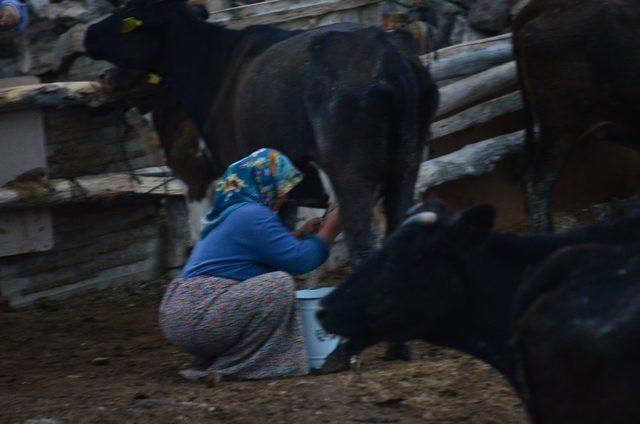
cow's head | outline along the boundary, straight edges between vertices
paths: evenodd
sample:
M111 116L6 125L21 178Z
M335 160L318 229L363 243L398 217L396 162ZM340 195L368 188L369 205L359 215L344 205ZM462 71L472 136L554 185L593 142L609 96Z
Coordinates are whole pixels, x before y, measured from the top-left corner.
M112 0L114 7L111 15L88 27L85 37L84 43L87 54L92 58L98 60L106 60L124 68L146 70L150 71L158 70L164 58L167 37L173 32L169 30L172 23L179 22L196 22L198 17L202 17L203 10L202 6L179 0L131 0L124 2L120 0Z
M363 341L364 346L380 341L402 341L421 338L436 342L451 332L464 315L468 293L466 286L469 281L462 265L464 257L482 245L491 232L495 217L495 208L487 204L475 206L457 213L450 217L444 216L440 208L425 206L416 208L399 229L388 238L382 250L372 257L333 292L321 301L321 308L318 312L318 318L328 332Z

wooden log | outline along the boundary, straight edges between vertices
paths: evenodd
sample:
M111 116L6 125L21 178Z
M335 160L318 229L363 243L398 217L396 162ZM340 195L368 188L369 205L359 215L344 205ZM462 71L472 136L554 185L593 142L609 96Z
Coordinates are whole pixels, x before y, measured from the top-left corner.
M4 112L8 111L50 107L57 108L65 106L81 105L98 106L106 102L102 91L101 86L98 82L86 81L80 81L78 82L63 82L40 84L26 85L8 88L0 89L0 111Z
M423 56L421 58L424 65L429 67L432 77L436 82L448 80L461 77L466 77L504 63L513 60L512 44L510 39L501 39L492 42L468 45L463 49L457 49L455 54L434 59L432 54Z
M440 102L436 117L446 116L450 113L492 96L501 91L517 85L517 78L515 61L511 61L469 77L440 89Z
M462 53L467 53L477 51L494 45L498 45L511 40L513 34L509 33L467 42L454 45L443 48L431 53L422 56L422 60L426 63L432 63L435 59L442 60L448 59L452 57L460 55Z
M86 176L77 178L73 181L64 179L37 181L11 182L0 188L0 210L18 209L40 207L45 207L62 204L86 202L111 199L131 195L154 195L183 196L183 190L177 181L161 177L139 176L133 180L128 173L115 173L93 176Z
M524 132L523 130L469 145L455 152L422 163L420 169L415 191L415 198L419 199L422 193L431 188L447 182L469 176L479 176L493 171L497 162L514 154L522 149L524 142Z
M252 25L275 24L310 17L317 17L329 13L358 8L379 3L380 0L272 0L254 4L226 9L211 13L208 21L221 24L230 28L241 28Z
M472 107L457 114L433 123L431 127L432 136L432 140L436 140L465 130L472 127L485 124L499 117L522 109L521 95L519 91L515 91L506 95L488 101Z

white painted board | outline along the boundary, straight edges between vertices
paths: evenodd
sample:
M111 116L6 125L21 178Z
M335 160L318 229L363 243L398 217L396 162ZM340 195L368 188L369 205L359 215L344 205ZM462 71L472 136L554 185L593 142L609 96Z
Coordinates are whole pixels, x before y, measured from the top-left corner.
M46 148L46 142L42 112L38 110L27 110L0 114L0 186L22 174L36 168L47 169ZM24 211L9 211L0 213L0 257L32 252L50 250L53 246L53 235L51 214L49 209L44 208ZM39 79L35 77L20 77L0 79L0 88L39 83Z

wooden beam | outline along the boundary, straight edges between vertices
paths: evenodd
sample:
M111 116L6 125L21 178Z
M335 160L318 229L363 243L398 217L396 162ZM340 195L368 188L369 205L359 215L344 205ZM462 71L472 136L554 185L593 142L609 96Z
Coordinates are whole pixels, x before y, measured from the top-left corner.
M424 62L431 63L435 60L444 60L458 55L462 53L467 53L484 49L496 45L502 44L506 41L511 42L512 36L511 32L500 35L462 43L450 46L437 50L436 52L427 54L421 57Z
M103 94L100 83L91 81L81 81L77 82L61 82L41 84L26 85L8 88L0 89L0 111L4 112L8 111L39 108L50 107L57 108L78 105L99 106L107 101Z
M521 130L516 132L468 145L457 151L422 163L420 169L415 191L415 198L419 199L422 193L431 188L447 182L469 176L479 176L493 171L497 162L510 156L521 150L524 144L525 132Z
M517 78L515 61L511 61L469 77L444 87L440 89L440 102L436 117L441 117L468 106L482 100L490 97L501 91L517 85Z
M46 207L63 204L89 202L113 199L124 196L134 195L183 196L183 190L177 180L164 177L138 176L134 179L127 173L113 173L93 176L87 176L79 177L73 180L64 179L10 182L0 188L0 210L10 210L41 207Z
M519 91L515 91L506 95L496 98L464 110L457 114L433 123L431 127L432 136L432 140L440 139L476 126L485 124L501 116L518 111L522 109L521 95Z
M252 25L265 24L274 24L303 18L321 16L328 13L358 8L379 3L381 0L272 0L259 3L226 9L211 13L208 21L221 24L231 28L240 28Z
M450 79L469 76L509 61L513 60L512 41L508 39L501 39L495 42L469 45L463 49L456 50L456 54L450 55L433 60L433 55L426 55L421 57L423 64L429 67L432 76L435 81L442 81Z

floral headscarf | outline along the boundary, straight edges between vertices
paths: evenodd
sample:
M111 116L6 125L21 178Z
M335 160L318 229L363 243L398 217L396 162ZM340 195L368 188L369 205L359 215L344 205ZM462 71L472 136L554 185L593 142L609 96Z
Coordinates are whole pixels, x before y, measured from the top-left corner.
M255 203L271 207L277 198L286 194L303 179L303 176L287 157L276 150L267 148L263 148L243 159L230 165L216 184L216 191L212 206L202 219L202 228L200 236L204 238L210 231L218 225L230 214L241 206L248 203Z

